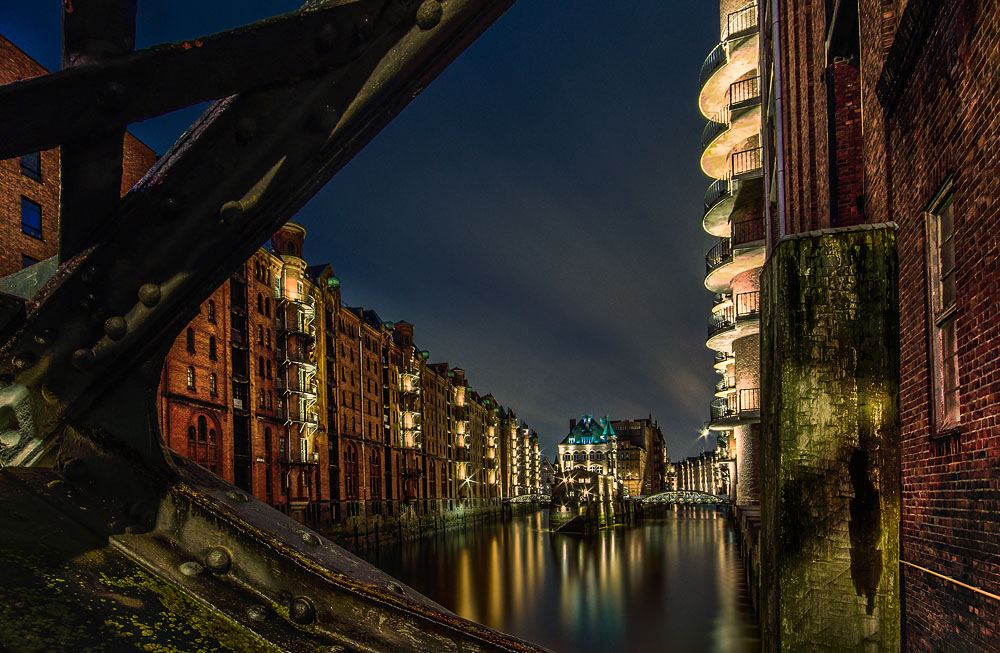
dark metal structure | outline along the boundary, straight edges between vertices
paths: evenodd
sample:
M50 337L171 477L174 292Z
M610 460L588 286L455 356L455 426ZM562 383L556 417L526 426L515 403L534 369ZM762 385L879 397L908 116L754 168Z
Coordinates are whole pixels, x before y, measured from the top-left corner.
M0 88L0 158L62 145L62 237L58 270L34 296L0 300L0 578L0 611L21 609L15 622L0 612L0 649L47 650L117 638L181 649L520 651L535 647L456 616L163 446L153 406L162 363L171 343L204 300L450 62L515 0L315 0L293 13L200 39L133 52L136 0L75 0L64 4L64 71ZM212 98L216 100L132 190L120 200L122 138L126 124Z

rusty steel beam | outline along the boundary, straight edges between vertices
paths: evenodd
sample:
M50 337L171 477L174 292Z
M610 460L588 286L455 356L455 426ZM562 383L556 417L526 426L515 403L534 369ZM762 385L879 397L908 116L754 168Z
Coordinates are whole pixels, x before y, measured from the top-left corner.
M28 302L25 315L12 300L8 329L14 333L0 349L0 467L47 467L60 477L22 475L11 481L31 485L31 491L152 575L274 649L488 651L536 651L536 647L452 614L264 504L166 449L158 428L155 400L165 354L200 304L515 0L339 0L315 5L365 7L355 21L332 24L332 38L350 53L342 64L316 74L251 90L215 103L120 203L108 225L87 248L61 265L52 279ZM0 490L15 474L0 473ZM314 32L301 37L314 43Z
M97 93L89 94L101 105L96 109L111 120L100 127L88 130L61 141L60 247L59 251L60 261L67 260L89 245L86 235L107 220L117 208L123 171L122 150L126 124L119 115L124 91L120 84L110 82ZM63 3L63 66L66 71L98 66L133 51L135 42L136 0L76 0ZM49 129L65 120L66 107L74 106L76 97L54 98L37 105L24 105L34 114L42 106L63 113L63 118L50 117Z
M349 29L376 5L375 0L354 0L307 8L215 34L175 43L162 44L111 59L82 61L68 69L0 87L0 159L49 148L103 130L137 122L198 103L218 99L263 86L291 81L345 64L355 53ZM80 7L79 0L69 6Z

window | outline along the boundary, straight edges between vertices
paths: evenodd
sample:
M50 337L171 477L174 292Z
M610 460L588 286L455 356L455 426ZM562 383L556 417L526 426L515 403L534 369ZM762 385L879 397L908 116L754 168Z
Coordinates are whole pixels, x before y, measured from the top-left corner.
M199 442L207 442L207 419L203 416L199 416L197 420L197 438Z
M272 411L273 407L273 395L271 391L267 391L267 409Z
M955 230L952 198L947 187L939 195L944 197L928 212L926 221L928 249L928 280L931 308L929 318L931 334L931 359L935 426L938 433L956 429L960 423L959 369L957 351L956 317L957 313L956 289Z
M214 336L210 336L209 341L209 357L212 361L217 359L217 354L216 339Z
M213 372L209 377L209 391L212 396L217 396L217 377Z
M208 321L214 323L215 321L215 306L213 300L209 300L207 304L207 315Z
M22 254L21 261L22 269L27 268L39 262L38 259Z
M186 331L186 348L189 353L195 353L195 341L194 332L193 328L188 327Z
M257 309L258 313L263 313L263 297L261 293L257 293Z
M265 376L265 370L264 361L263 357L259 357L258 364L258 376L263 377Z
M263 327L262 325L258 325L258 343L262 345L264 344L264 332Z
M29 199L21 196L21 222L22 232L38 239L42 239L41 212L41 206Z
M195 390L195 385L194 368L190 366L187 369L187 386L189 390Z
M40 152L35 152L28 153L20 156L20 170L22 174L36 181L41 181L41 171Z
M272 345L271 344L271 332L269 328L266 331L266 337L265 344L268 349L271 349Z
M264 312L266 317L270 317L271 312L270 314L271 309L270 302L269 298L265 298L264 301Z
M271 363L270 359L265 361L266 369L266 377L269 379L273 378L272 377L272 372Z

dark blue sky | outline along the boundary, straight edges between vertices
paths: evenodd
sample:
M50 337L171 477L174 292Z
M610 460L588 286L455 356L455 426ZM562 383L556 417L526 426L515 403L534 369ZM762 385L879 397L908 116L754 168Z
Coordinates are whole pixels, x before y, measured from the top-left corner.
M476 42L295 217L308 229L306 256L313 263L328 261L342 280L345 302L376 309L384 319L414 322L418 346L431 350L431 359L465 368L476 391L493 393L537 429L545 454L566 434L568 418L587 412L621 418L653 415L662 425L673 460L696 453L716 378L704 342L711 295L703 288L704 256L713 239L700 229L702 195L709 181L697 165L702 121L697 109L699 65L718 39L718 8L688 0L521 0ZM137 47L198 36L294 9L301 3L284 0L142 0L139 9ZM0 31L51 70L59 66L61 1L6 2L0 12ZM162 154L200 110L191 109L133 126L132 131Z

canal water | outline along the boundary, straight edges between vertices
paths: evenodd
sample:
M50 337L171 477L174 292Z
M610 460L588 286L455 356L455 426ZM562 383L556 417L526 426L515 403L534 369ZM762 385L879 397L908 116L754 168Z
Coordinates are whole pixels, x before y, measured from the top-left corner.
M711 506L677 507L659 518L585 537L548 533L548 510L490 525L453 530L437 537L387 546L366 555L371 562L461 616L563 653L670 651L759 652L760 642L736 540L723 510Z

